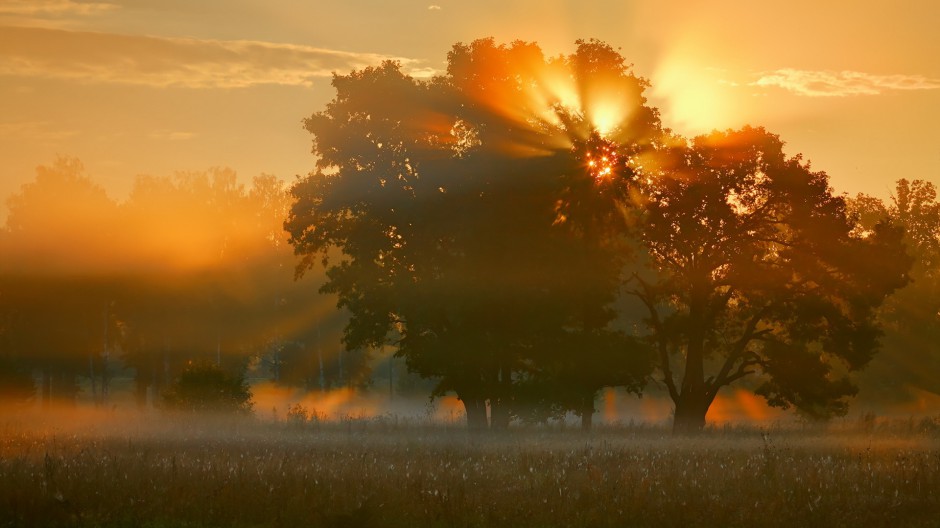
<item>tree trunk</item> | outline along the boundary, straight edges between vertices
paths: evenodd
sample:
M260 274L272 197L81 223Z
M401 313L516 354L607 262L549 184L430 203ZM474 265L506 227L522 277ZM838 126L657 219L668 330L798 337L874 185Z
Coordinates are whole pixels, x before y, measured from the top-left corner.
M502 398L495 398L490 400L491 418L491 429L496 430L508 430L510 419L509 406L507 400L501 397Z
M99 405L96 376L94 366L94 355L89 353L89 371L88 375L90 380L92 396L92 401L95 406Z
M51 405L52 385L52 375L48 366L42 368L42 384L41 393L42 407L44 410L49 409Z
M101 368L101 400L103 403L107 403L110 391L110 373L108 369L109 354L106 353L103 358Z
M695 434L701 431L704 427L706 422L705 417L710 406L711 402L703 392L694 391L683 391L675 405L675 413L673 427L673 434Z
M495 397L490 399L491 415L491 429L496 430L507 430L511 420L511 402L512 384L511 371L508 367L500 366L497 371L497 375Z
M53 375L54 381L53 380L54 389L51 395L58 404L62 404L74 407L77 403L77 395L80 389L76 382L76 375L72 372L64 369L55 371Z
M167 351L164 349L162 353L162 357L155 356L151 358L152 363L150 372L151 378L150 385L150 398L151 406L155 408L160 405L161 396L163 392L164 386L169 384L169 366L167 356Z
M142 368L138 367L136 370L135 383L135 400L138 409L145 409L147 402L147 393L150 383L147 378L152 379L152 376Z
M684 434L693 434L702 430L705 425L705 416L712 400L707 397L705 385L704 364L706 332L706 324L705 317L707 298L696 291L701 289L694 287L689 314L688 340L684 373L679 396L675 401L675 412L673 428L673 433Z
M101 356L102 360L101 371L101 399L102 403L106 403L109 395L109 378L108 365L110 357L109 344L109 305L106 305L104 313L103 347Z
M486 430L488 425L487 421L485 401L481 398L473 397L465 395L458 395L459 399L464 403L465 410L468 428L474 432Z
M593 416L595 412L594 395L592 394L589 396L585 396L582 405L580 412L581 422L581 427L582 431L587 432L591 431L593 423Z

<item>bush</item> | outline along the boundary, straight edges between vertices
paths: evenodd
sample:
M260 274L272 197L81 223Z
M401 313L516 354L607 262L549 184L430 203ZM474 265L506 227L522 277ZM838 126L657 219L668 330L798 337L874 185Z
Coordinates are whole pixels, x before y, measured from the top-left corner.
M309 425L319 426L320 422L326 419L325 415L315 409L307 409L300 402L289 406L286 416L287 423L293 426L300 427L305 427Z
M253 405L251 401L252 395L242 370L235 374L227 372L213 363L203 361L190 363L175 382L163 394L163 403L167 409L198 412L223 412L250 413Z

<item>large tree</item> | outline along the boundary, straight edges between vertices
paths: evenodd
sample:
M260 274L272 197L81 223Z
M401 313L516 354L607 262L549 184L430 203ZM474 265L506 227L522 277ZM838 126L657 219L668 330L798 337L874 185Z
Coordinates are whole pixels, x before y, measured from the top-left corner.
M905 283L910 262L903 257L900 231L884 223L862 234L822 172L813 171L800 157L787 157L778 137L756 128L712 134L690 142L661 132L656 111L644 104L645 81L634 76L618 53L598 41L580 42L574 55L546 60L536 46L523 43L501 46L485 40L453 47L446 75L424 82L406 76L394 62L333 78L337 94L328 107L305 121L319 158L318 171L293 186L294 204L286 226L301 260L299 273L322 262L328 269L324 291L336 294L352 315L344 337L347 348L375 347L395 338L410 369L440 379L439 390L454 390L465 405L471 426L485 424L487 403L495 424L506 424L520 384L553 404L589 415L594 405L580 405L603 385L642 382L642 360L610 380L616 361L601 344L616 341L611 306L624 265L633 262L625 288L645 309L649 343L656 349L663 382L674 402L676 430L699 430L720 389L750 377L750 386L775 406L794 406L813 418L843 414L855 389L847 373L865 367L877 347L879 333L874 314L887 295ZM644 354L634 339L620 346L624 354Z
M880 223L864 234L859 233L842 197L834 195L825 173L814 171L798 156L786 156L780 138L755 127L698 137L689 145L682 141L661 151L657 162L649 162L649 183L644 193L644 224L638 233L647 249L649 270L635 273L628 282L629 292L644 303L652 339L658 349L661 377L675 405L675 430L692 431L703 428L707 411L722 387L753 377L752 387L773 406L794 407L810 417L826 417L846 413L848 397L857 391L846 373L866 366L877 348L879 332L875 319L876 311L888 294L905 284L910 261L904 257L900 230Z
M644 104L645 81L633 75L620 55L599 41L581 42L572 56L546 59L536 45L518 42L506 47L482 40L455 46L448 58L447 74L425 82L406 76L394 62L333 78L337 94L327 108L306 120L318 159L318 171L299 181L292 190L296 201L286 224L301 260L299 273L322 263L329 267L324 292L335 293L352 315L343 338L348 349L375 347L394 340L411 370L439 380L438 391L454 391L463 402L470 427L485 427L488 404L494 427L505 427L512 416L517 382L546 372L555 342L569 343L563 353L577 356L586 368L607 369L588 336L603 336L614 314L609 307L616 294L621 260L620 250L604 233L615 222L624 223L621 207L629 188L617 184L632 179L631 157L648 148L658 132L658 115ZM644 373L641 360L636 371L607 383L637 386ZM583 390L590 399L598 387L589 383ZM640 349L624 348L623 354L640 353Z

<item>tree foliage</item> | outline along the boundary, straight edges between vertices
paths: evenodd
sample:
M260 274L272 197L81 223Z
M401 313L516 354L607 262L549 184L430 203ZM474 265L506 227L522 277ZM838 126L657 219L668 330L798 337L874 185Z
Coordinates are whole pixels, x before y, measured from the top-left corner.
M865 236L857 235L843 198L833 194L825 173L812 171L798 156L786 157L780 138L761 129L745 128L738 131L716 132L664 152L654 178L644 193L644 227L638 232L648 250L652 279L639 272L632 277L630 290L648 309L648 322L659 353L663 379L676 406L676 428L693 429L704 426L705 414L721 388L753 374L758 380L756 389L772 406L794 406L812 418L845 414L848 397L856 391L844 373L865 367L877 347L876 310L890 292L905 284L910 261L896 257L902 250L900 231L881 224ZM672 368L673 357L679 357L678 372Z
M859 195L851 201L851 209L859 219L859 231L867 234L885 223L903 231L907 256L913 261L910 283L887 300L879 315L885 331L885 347L891 353L879 355L862 378L868 393L867 401L902 403L915 399L917 390L940 394L940 382L935 374L940 368L940 204L937 200L936 186L929 181L900 179L887 203L873 196Z
M394 62L333 78L337 94L327 108L305 121L314 138L319 170L293 186L295 202L286 225L301 259L299 273L322 262L329 267L324 292L335 293L352 316L343 338L348 349L379 346L393 340L412 370L440 380L438 392L455 391L465 405L471 426L485 423L485 402L491 406L494 426L504 426L512 415L517 383L543 371L559 342L569 344L564 354L580 354L587 368L603 368L589 337L603 334L615 314L609 307L616 295L622 256L613 240L600 234L625 221L615 198L627 190L611 184L615 172L632 173L630 167L611 162L602 176L586 167L585 156L592 154L629 157L647 148L658 125L656 113L644 105L645 81L634 76L616 51L596 41L581 42L575 55L546 60L536 45L517 42L505 47L485 40L456 45L448 57L448 74L425 82L410 78ZM569 89L586 101L596 97L601 84L613 91L624 110L610 137L630 137L628 143L602 139L589 117L563 105L552 90ZM636 370L612 384L637 386L646 373L644 361L635 361ZM590 399L604 384L584 388Z
M619 283L645 307L646 342L652 345L664 383L676 406L676 429L699 429L720 389L747 377L772 406L794 406L813 418L843 414L855 389L846 373L866 366L878 345L877 309L889 293L905 284L909 260L884 258L901 253L901 231L883 223L862 234L823 172L814 171L798 156L786 156L780 138L756 127L717 133L687 141L660 129L657 112L642 97L648 83L632 74L619 53L600 41L579 41L575 54L546 60L537 45L519 42L504 46L483 40L453 46L445 74L425 82L410 78L394 62L334 77L335 100L308 119L319 170L296 183L287 228L300 259L299 273L323 263L329 278L321 291L335 293L352 316L344 337L347 348L375 347L393 339L412 370L440 379L439 391L454 390L463 401L472 426L489 404L495 425L515 400L523 397L587 414L594 409L570 403L589 401L600 386L620 385L639 390L650 365L641 342L612 330ZM640 322L619 320L627 328Z

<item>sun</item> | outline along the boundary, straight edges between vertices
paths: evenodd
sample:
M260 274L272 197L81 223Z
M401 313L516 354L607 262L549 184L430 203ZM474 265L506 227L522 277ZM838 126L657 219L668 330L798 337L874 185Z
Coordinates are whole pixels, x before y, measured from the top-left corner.
M623 101L616 98L613 94L603 93L598 96L592 97L591 100L585 103L586 115L592 125L593 129L602 137L609 137L614 130L621 126L627 118L627 112Z
M605 108L597 108L591 110L591 122L594 128L602 137L610 134L620 120L616 113Z
M588 172L592 175L595 180L605 180L612 177L620 162L618 153L612 144L599 136L590 141L585 155Z
M733 105L729 90L734 89L729 81L723 81L719 72L702 66L690 56L674 55L664 59L654 75L653 96L661 101L664 123L681 133L689 135L696 135L706 133L714 129L736 126L738 115L738 105Z

